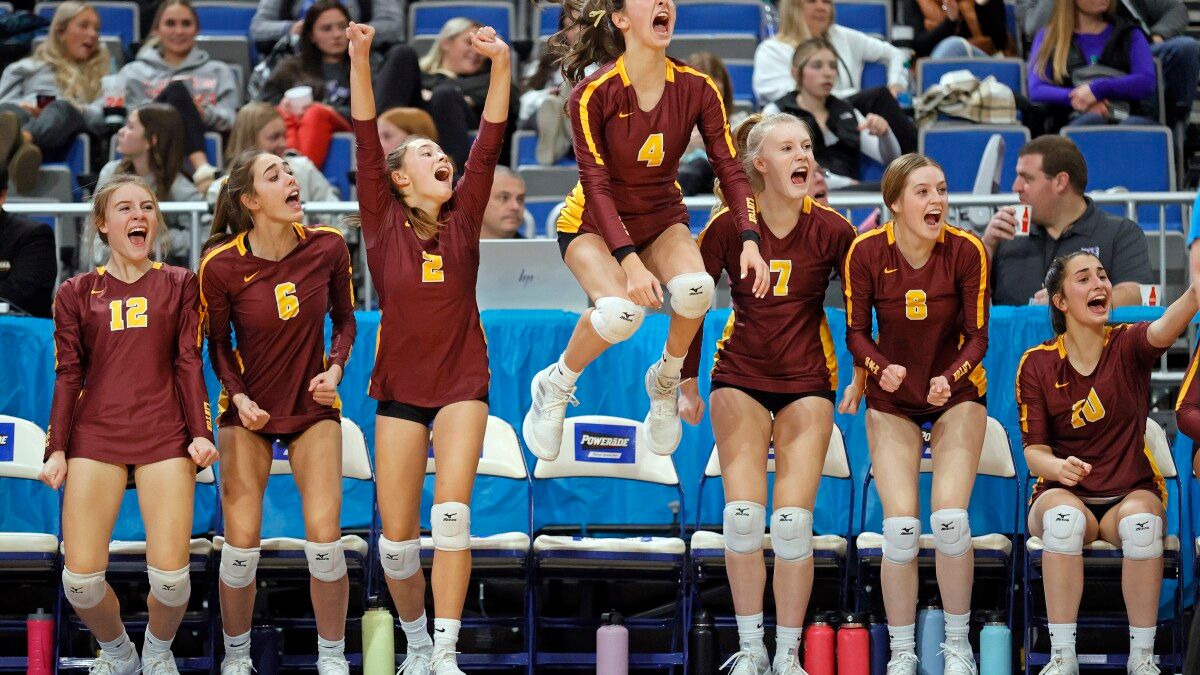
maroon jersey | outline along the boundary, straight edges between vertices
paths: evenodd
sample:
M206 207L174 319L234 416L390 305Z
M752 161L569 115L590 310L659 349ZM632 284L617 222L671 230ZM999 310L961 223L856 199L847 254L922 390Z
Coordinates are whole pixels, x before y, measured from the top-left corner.
M368 249L368 262L380 304L381 319L376 358L368 395L380 401L395 401L422 407L440 407L456 402L481 398L487 394L490 376L486 344L475 295L479 263L479 239L483 214L489 200L494 171L503 141L504 123L482 122L459 182L438 217L441 226L433 239L422 241L409 224L405 206L394 197L375 121L354 120L358 169L358 191L364 240Z
M679 160L689 144L693 128L699 126L711 162L725 192L739 230L756 232L755 209L747 178L738 162L721 96L710 78L680 61L668 58L665 89L658 104L650 111L642 111L621 57L588 76L574 88L568 108L574 132L574 146L581 180L569 196L557 222L559 233L591 232L601 235L614 255L621 258L650 241L674 223L690 223L677 178Z
M770 266L772 286L765 298L753 297L753 277L739 278L742 246L732 212L725 208L718 212L700 234L700 248L707 272L717 281L724 270L730 279L733 310L717 347L711 380L768 392L799 393L837 389L837 365L835 349L822 304L832 272L839 272L857 231L842 215L806 197L795 227L784 238L777 238L765 223L761 223L760 253ZM698 331L685 361L683 377L696 377L703 331Z
M960 402L980 398L986 394L986 375L981 363L987 349L988 291L987 257L981 242L972 233L944 224L927 263L915 270L902 255L896 240L892 222L856 237L847 255L844 275L847 321L847 343L857 365L865 367L873 377L868 379L866 391L868 407L896 415L917 416L945 410ZM931 378L944 375L952 388L951 400L941 407L926 402ZM893 362L906 368L906 375L898 391L887 393L878 384L879 375ZM872 338L872 308L878 323L878 340Z
M122 465L140 465L186 455L192 438L212 438L210 411L202 370L198 288L195 275L184 269L156 263L134 283L124 283L101 267L68 280L58 290L54 304L56 376L46 454L62 450L68 458L81 457Z
M1166 498L1165 485L1145 443L1144 438L1149 407L1149 386L1153 366L1166 350L1152 346L1147 339L1148 322L1107 327L1103 352L1092 374L1085 376L1077 372L1069 360L1062 336L1034 347L1025 352L1018 367L1016 390L1024 446L1047 445L1058 459L1074 456L1092 465L1092 471L1077 485L1070 488L1040 477L1035 488L1033 499L1047 489L1062 487L1085 499L1098 499L1123 497L1136 489L1151 490Z
M302 432L320 420L339 420L340 401L329 407L316 402L309 391L310 380L333 364L345 367L356 335L351 266L347 246L339 230L328 227L306 227L294 223L298 245L278 262L255 257L244 232L207 252L201 262L199 275L201 295L209 337L211 361L223 388L219 425L241 426L240 417L229 399L242 392L271 416L261 433L288 434ZM328 358L325 353L324 329L326 312L332 317L333 331ZM236 351L231 342L231 325L237 341Z
M1178 429L1195 442L1200 443L1200 386L1195 381L1197 367L1200 362L1200 347L1193 356L1178 396L1176 408Z

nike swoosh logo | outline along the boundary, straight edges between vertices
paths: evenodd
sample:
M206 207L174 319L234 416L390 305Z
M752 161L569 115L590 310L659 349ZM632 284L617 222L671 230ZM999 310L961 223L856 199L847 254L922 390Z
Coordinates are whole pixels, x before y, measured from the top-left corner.
M897 271L897 268L885 268L884 272L885 274L889 274L893 273Z
M1057 390L1058 389L1068 386L1069 383L1060 383L1056 382L1054 386Z
M447 629L443 628L435 628L435 632L441 632L443 633L447 631Z
M244 282L248 283L249 282L259 274L259 272L256 272L250 275L244 276Z
M632 115L632 113L620 113L619 111L618 117L622 119L626 118Z

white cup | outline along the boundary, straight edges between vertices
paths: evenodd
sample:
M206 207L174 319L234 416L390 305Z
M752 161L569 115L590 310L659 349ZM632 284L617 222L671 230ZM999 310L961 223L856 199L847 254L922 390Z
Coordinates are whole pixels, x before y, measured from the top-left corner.
M1163 305L1163 286L1159 284L1140 284L1141 302L1143 306L1153 306L1155 307Z
M299 115L314 101L312 87L308 86L297 86L287 90L284 95L284 100L285 104L294 114Z
M1030 206L1025 204L1017 204L1010 207L1015 210L1014 217L1016 221L1015 236L1029 236L1032 224L1032 211Z

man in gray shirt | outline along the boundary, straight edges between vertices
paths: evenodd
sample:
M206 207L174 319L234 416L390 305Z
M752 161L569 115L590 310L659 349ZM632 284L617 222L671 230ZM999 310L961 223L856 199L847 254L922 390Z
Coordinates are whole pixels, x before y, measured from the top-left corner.
M1112 306L1141 304L1140 284L1152 282L1146 237L1136 222L1101 211L1084 194L1087 182L1087 165L1075 144L1065 137L1048 135L1033 140L1020 150L1013 189L1022 203L1031 206L1032 220L1029 236L1016 236L1015 208L1003 207L990 219L982 240L991 260L992 302L998 305L1047 304L1043 278L1054 257L1082 250L1096 254L1113 284Z

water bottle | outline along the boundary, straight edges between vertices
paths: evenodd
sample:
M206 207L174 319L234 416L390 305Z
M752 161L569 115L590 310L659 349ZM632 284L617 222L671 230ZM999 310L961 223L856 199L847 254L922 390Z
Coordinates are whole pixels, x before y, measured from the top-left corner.
M856 614L847 614L844 621L837 634L837 675L870 675L870 637L865 626L864 617Z
M886 675L887 664L890 659L890 638L887 628L886 621L881 621L872 615L870 625L871 655L871 675Z
M835 636L827 614L822 613L817 615L805 631L804 640L804 669L811 675L835 675Z
M762 39L773 38L778 31L779 21L778 12L772 0L763 0L763 14Z
M53 672L52 665L54 646L54 618L40 607L36 613L29 615L27 619L27 675L49 675Z
M998 611L986 613L984 619L985 623L980 634L980 675L1007 675L1012 672L1012 656L1011 631L1005 622L1003 613Z
M714 623L712 617L706 610L700 609L695 614L692 627L689 632L688 659L688 675L710 675L716 671L716 635Z
M383 606L378 597L372 596L368 601L368 608L362 618L363 675L390 675L395 669L394 619L389 609Z
M602 615L602 624L597 631L596 640L596 675L627 675L629 666L628 651L628 631L622 624L622 617L616 610Z
M920 663L919 671L920 675L943 675L944 667L944 657L941 653L941 645L945 640L945 619L943 610L935 606L928 606L919 610L916 629L917 653Z

